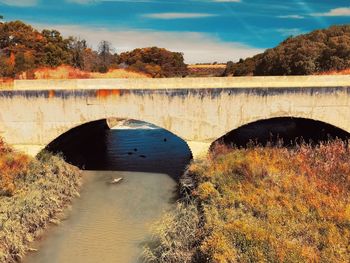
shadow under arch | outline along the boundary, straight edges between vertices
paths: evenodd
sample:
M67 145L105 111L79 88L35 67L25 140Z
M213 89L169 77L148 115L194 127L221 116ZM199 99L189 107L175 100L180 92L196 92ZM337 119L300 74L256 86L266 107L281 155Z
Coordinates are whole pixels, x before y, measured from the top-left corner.
M93 121L74 127L58 137L46 146L45 150L50 152L62 154L66 161L82 169L90 170L111 171L130 171L160 173L165 173L176 179L181 175L192 158L192 154L188 145L184 140L169 131L157 126L144 122L136 120L125 120L114 118ZM127 125L135 124L135 127L128 126L123 129L113 129L112 127L122 121L125 121Z
M222 144L239 147L245 147L251 143L255 144L264 145L271 143L273 144L280 143L284 146L290 147L302 142L314 144L335 139L348 140L350 137L350 133L330 124L317 120L295 117L278 117L274 118L259 120L242 126L229 132L212 143L211 150L217 143Z

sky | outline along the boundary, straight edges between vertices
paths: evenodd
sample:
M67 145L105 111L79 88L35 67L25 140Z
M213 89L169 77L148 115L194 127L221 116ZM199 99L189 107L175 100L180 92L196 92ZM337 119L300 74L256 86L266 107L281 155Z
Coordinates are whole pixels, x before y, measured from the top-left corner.
M226 62L230 60L234 61L254 55L277 45L289 36L305 33L337 24L350 24L350 0L290 0L286 1L270 0L0 0L0 14L4 16L4 21L21 20L32 25L39 30L46 29L57 29L65 36L73 36L87 40L90 47L96 49L100 40L106 40L110 42L117 53L119 53L141 47L157 46L166 48L172 51L183 52L186 63Z

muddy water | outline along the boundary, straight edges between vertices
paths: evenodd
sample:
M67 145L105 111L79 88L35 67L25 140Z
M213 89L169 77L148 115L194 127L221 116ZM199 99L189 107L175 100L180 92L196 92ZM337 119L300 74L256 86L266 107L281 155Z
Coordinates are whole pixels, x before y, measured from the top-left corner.
M84 171L85 180L80 198L73 203L72 210L65 221L57 227L53 227L38 248L39 252L31 254L26 262L30 263L93 262L141 262L138 258L142 250L143 243L147 241L149 233L149 225L157 219L161 212L170 208L173 200L176 183L172 178L165 174L126 172ZM108 183L113 179L123 177L123 182L115 186Z
M80 198L75 200L65 220L58 226L51 227L41 241L37 243L38 252L32 253L23 261L27 263L57 263L122 262L141 262L140 255L144 245L150 238L150 225L158 219L163 212L172 208L177 195L177 184L176 177L180 175L191 156L186 144L166 131L152 127L140 129L131 129L108 130L103 138L104 151L91 149L85 152L83 158L90 161L86 165L89 169L102 168L98 170L84 171L84 183L82 187ZM109 184L114 178L124 178L119 184Z

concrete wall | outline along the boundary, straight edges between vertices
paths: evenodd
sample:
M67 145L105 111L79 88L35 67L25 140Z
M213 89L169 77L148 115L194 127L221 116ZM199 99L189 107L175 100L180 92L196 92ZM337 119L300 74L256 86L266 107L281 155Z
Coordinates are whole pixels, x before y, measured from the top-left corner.
M232 78L196 79L199 88L195 88L194 80L187 80L173 88L157 88L156 85L165 84L166 80L153 80L153 84L147 88L139 86L140 80L131 81L120 89L111 89L116 84L111 79L110 86L106 85L107 80L103 80L103 84L96 85L96 80L75 80L74 83L85 83L87 89L62 89L66 82L57 82L57 89L52 89L53 82L48 82L46 87L42 81L38 81L38 89L33 88L36 82L18 82L16 90L6 91L0 91L0 136L4 137L7 142L29 150L33 153L45 146L60 135L77 126L92 121L111 117L140 120L155 124L172 132L187 141L195 154L202 152L215 140L230 131L243 125L254 121L276 117L285 117L289 116L300 117L323 121L350 132L350 77L334 78L327 78L305 77L304 81L296 82L296 78L291 78L291 87L284 87L281 83L288 83L288 77L274 78L283 87L261 88L235 87L216 87L212 82L217 79L218 86L224 86L232 82ZM325 85L325 78L328 84L342 83L342 86ZM107 89L92 89L93 85L102 86ZM267 86L272 79L266 78L268 82L261 86ZM208 88L202 88L209 83L214 86ZM315 82L309 83L306 78L310 78ZM192 81L191 88L184 88ZM254 78L252 83L262 81ZM319 87L314 87L314 83L318 83Z

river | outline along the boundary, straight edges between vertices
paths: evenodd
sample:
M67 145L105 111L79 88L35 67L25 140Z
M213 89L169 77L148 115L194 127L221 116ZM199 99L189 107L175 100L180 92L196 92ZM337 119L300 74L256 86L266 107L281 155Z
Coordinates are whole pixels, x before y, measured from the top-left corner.
M84 153L84 158L89 160L83 173L83 183L80 197L73 202L71 211L67 211L66 216L60 225L50 227L46 234L34 246L39 250L28 255L24 263L45 263L114 262L141 262L140 256L144 245L150 238L150 226L160 217L163 212L172 208L177 197L177 178L181 174L191 158L191 154L185 142L179 138L164 130L138 123L133 123L128 126L116 129L107 130L102 140L104 152L94 149ZM124 178L119 184L109 184L115 178Z

